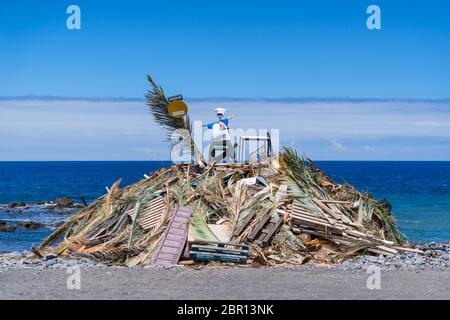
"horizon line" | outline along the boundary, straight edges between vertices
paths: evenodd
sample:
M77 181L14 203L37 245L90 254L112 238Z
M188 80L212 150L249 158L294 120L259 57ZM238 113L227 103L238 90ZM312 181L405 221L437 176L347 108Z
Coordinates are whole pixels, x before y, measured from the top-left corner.
M194 102L255 102L278 103L298 103L321 102L350 102L354 103L377 102L395 102L418 103L450 103L450 98L378 98L374 97L368 98L340 97L283 97L279 98L263 97L228 97L212 96L210 97L187 97L183 100ZM21 96L0 96L0 101L77 101L100 102L144 102L146 101L145 97L126 97L122 96L110 97L94 97L72 96L35 95L25 95Z
M174 163L170 160L0 160L0 163L15 163L19 162L26 163L36 162L34 163L43 162L163 162L165 163L170 162L174 165L179 165ZM450 159L446 160L430 160L408 159L395 159L397 160L380 159L376 160L376 159L371 160L363 159L354 159L340 160L324 159L314 160L310 159L314 162L450 162Z

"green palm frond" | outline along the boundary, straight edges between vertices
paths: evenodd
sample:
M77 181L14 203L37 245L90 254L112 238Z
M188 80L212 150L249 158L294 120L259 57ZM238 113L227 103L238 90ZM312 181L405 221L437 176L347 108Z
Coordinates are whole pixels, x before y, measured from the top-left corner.
M149 90L146 96L147 100L147 104L152 112L155 122L157 123L167 130L169 135L169 139L170 141L170 136L175 130L180 129L185 129L192 133L191 122L188 115L181 119L172 117L169 113L167 108L169 104L168 100L164 93L163 89L155 83L153 79L148 74L147 78L152 87L152 90Z
M299 188L303 192L307 193L311 197L315 197L321 199L326 199L328 195L328 191L317 181L317 178L312 171L310 167L306 163L303 158L299 157L293 149L285 148L280 156L280 173L286 177L290 178Z
M189 137L184 137L183 142L191 144L186 146L192 150L198 165L203 166L204 160L199 150L192 139L192 122L188 114L181 118L174 118L169 114L168 109L169 102L163 91L162 87L158 86L151 77L150 75L147 75L147 79L151 85L152 89L146 94L147 104L153 115L155 122L163 127L168 132L168 141L172 141L171 137L175 131L180 129L185 130Z

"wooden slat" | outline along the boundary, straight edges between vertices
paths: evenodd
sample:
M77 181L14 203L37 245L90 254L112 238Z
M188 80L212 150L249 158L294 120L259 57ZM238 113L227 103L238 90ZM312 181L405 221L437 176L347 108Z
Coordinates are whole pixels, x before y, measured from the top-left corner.
M327 214L325 213L317 206L317 210L313 213L316 213L327 220L329 223L333 223L335 220ZM297 212L304 212L306 211L300 204L298 200L294 200L292 209L292 213ZM312 211L311 214L313 214Z
M250 233L247 238L253 241L260 231L265 225L269 220L271 217L271 216L270 212L262 216L259 222L258 223Z
M273 236L278 230L283 223L283 219L281 218L278 219L278 220L274 222L272 226L268 229L266 236L262 239L263 243L268 243Z
M152 200L147 204L145 206L144 211L139 217L137 221L143 229L148 230L155 227L160 224L163 215L166 209L166 205L164 201L164 198L160 196Z
M192 250L196 248L200 248L210 250L216 250L219 248L222 250L228 251L232 251L238 253L244 252L248 252L248 250L242 249L224 248L223 247L221 248L216 246L200 245L192 245L191 250Z
M236 228L233 234L235 236L239 236L255 215L257 213L253 212L251 214L250 212L242 222L240 222L239 227Z
M209 255L225 257L240 258L245 258L245 256L236 255L232 254L228 254L215 252L210 252L194 251L192 250L188 252L191 254L196 254Z

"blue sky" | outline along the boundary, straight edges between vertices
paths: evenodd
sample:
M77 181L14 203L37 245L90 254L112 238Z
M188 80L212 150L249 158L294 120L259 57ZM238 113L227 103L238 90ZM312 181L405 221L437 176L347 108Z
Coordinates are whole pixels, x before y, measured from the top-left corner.
M283 119L277 118L272 127L283 127L282 140L318 159L450 159L449 143L450 87L450 1L233 1L102 1L73 0L69 1L5 1L0 4L0 97L8 97L0 101L0 160L142 159L166 157L165 145L142 100L115 102L109 112L104 109L109 99L95 103L84 100L73 100L69 107L66 97L119 97L142 98L148 87L145 76L149 72L170 94L182 93L193 100L192 110L200 121L211 120L210 110L219 102L226 105L228 100L222 98L200 103L193 98L216 97L251 98L273 98L270 103L265 100L262 107L287 116ZM239 104L229 104L240 126L267 127L271 113L258 114L255 101L249 106L243 99ZM383 29L374 31L366 28L366 8L371 4L380 5ZM66 8L71 4L80 5L82 30L69 31L66 27ZM346 130L320 131L306 134L298 125L307 117L309 126L323 128L324 122L331 126L330 110L335 111L336 128L346 125ZM328 107L322 116L308 116L319 112L321 103L281 103L284 97L327 98ZM111 124L97 123L97 127L116 131L113 135L107 131L94 130L95 122L82 129L86 119L111 120ZM84 148L83 131L90 132L97 148ZM38 99L22 100L17 96L62 96L58 101ZM363 120L352 116L362 112L367 115L364 126L359 125ZM392 130L383 132L384 123L392 120ZM133 114L148 114L148 127L142 122L144 118ZM368 103L354 103L353 99L368 99ZM409 108L417 118L410 119ZM79 118L71 123L72 114ZM250 125L239 120L254 121Z
M180 91L191 97L219 96L248 97L316 97L449 98L450 70L450 3L446 1L309 1L219 0L147 1L61 0L7 1L0 5L0 96L8 95L109 96L142 97L146 89L145 74L150 73L169 90ZM382 14L382 29L377 32L366 29L366 7L373 3L379 4ZM82 15L82 30L69 31L66 27L66 9L69 4L79 4Z

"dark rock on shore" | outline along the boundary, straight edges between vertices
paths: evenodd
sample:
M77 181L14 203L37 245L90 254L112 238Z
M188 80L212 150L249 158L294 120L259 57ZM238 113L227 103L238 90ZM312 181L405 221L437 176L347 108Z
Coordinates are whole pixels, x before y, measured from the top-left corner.
M46 261L58 258L58 256L57 255L52 253L49 253L44 256L44 260Z
M46 227L46 225L41 223L30 221L20 221L17 225L18 228L22 228L34 230Z
M57 207L72 207L74 206L74 202L72 198L68 197L63 197L61 198L56 198L54 202Z
M64 209L70 209L83 208L84 206L75 202L72 198L68 197L60 197L62 198L58 198L53 201L49 202L44 202L44 205L50 205L45 209L49 210Z
M52 203L51 201L43 200L45 201L40 201L34 204L37 205L48 205Z
M11 203L7 205L8 206L6 207L11 209L12 208L25 207L27 204L24 202L13 202L15 203Z
M60 209L77 209L86 207L83 204L77 203L70 197L59 197L53 201L45 200L34 203L17 202L13 202L6 205L0 205L0 209L1 207L4 213L20 213L38 206L45 210L52 211L57 211ZM62 211L63 214L67 213ZM66 212L69 213L74 213L72 212Z
M0 232L12 232L19 228L30 230L35 230L43 228L47 226L47 225L40 223L32 221L21 221L15 224L11 224L5 221L0 220Z
M15 231L16 227L7 223L8 222L2 221L0 219L0 232L11 232Z

